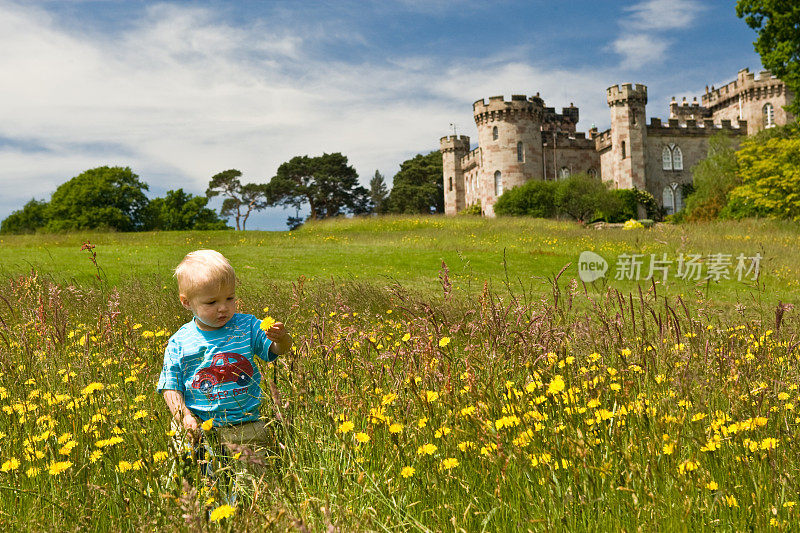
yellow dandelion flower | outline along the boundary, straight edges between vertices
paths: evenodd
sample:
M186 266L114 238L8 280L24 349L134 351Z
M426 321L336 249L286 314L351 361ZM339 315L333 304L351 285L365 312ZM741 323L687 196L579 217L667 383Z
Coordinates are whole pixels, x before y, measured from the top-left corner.
M458 459L454 458L446 458L441 462L440 467L442 469L449 470L459 465Z
M97 382L93 382L86 386L82 391L82 396L87 396L91 394L96 391L101 391L106 387L101 383Z
M451 339L448 337L444 337L440 339L438 344L440 348L441 347L445 347L450 344Z
M96 450L91 453L89 457L90 463L94 463L98 461L102 456L103 454L102 450Z
M74 464L70 461L64 461L60 462L56 462L51 464L49 468L49 473L52 477L58 475L71 467Z
M671 442L667 443L663 446L663 452L665 455L669 455L673 454L674 450L674 443Z
M136 420L144 418L148 416L148 411L144 410L139 410L133 415L133 419Z
M428 420L428 418L427 417L423 417L418 420L417 424L419 428L423 428L426 427Z
M407 342L411 337L412 336L408 333L407 333L402 337L402 341L405 342ZM406 467L409 468L411 467Z
M398 423L394 423L390 425L389 429L390 433L394 434L401 433L403 429L403 425Z
M29 479L30 478L34 477L39 474L40 470L40 468L36 467L31 467L26 470L26 475Z
M337 431L341 433L347 433L352 430L354 429L354 424L353 422L348 420L339 425L338 429Z
M712 480L713 481L711 481L705 485L708 490L712 490L713 491L718 489L719 487L718 483Z
M210 431L213 427L214 419L212 418L200 424L203 431Z
M436 445L430 443L426 443L418 448L417 453L420 455L426 454L428 455L432 455L438 449Z
M126 472L132 469L132 464L129 462L124 460L119 462L116 468L116 471L122 473Z
M154 454L153 455L153 460L156 464L157 463L164 461L168 457L168 453L165 451L159 451Z
M223 505L211 511L209 519L212 522L216 522L232 516L235 514L236 508L229 505Z
M9 472L17 469L20 465L19 460L15 458L11 458L3 463L1 468L0 466L0 471L5 472Z
M439 397L439 396L438 392L434 391L426 391L426 398L427 402L431 403L436 401Z
M272 326L274 326L277 321L273 318L270 316L268 316L262 320L260 326L261 330L265 331L269 330Z
M725 496L725 502L728 507L735 507L739 508L738 503L735 497L731 495L727 496Z
M555 375L551 381L549 382L548 387L547 393L553 395L551 394L555 394L565 391L565 383L561 375Z
M405 478L407 478L412 477L415 473L415 468L410 466L404 466L401 471L401 475Z
M368 443L370 439L369 435L363 432L355 433L355 437L358 442L362 444Z

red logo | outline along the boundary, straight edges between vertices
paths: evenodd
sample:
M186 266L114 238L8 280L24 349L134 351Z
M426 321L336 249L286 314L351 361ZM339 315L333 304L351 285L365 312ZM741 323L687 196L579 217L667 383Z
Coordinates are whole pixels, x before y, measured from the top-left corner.
M192 387L198 389L205 394L210 393L213 387L219 384L229 382L234 382L240 385L244 385L248 383L253 373L253 369L252 365L246 357L236 353L226 352L215 355L210 366L200 369L196 374L192 383Z

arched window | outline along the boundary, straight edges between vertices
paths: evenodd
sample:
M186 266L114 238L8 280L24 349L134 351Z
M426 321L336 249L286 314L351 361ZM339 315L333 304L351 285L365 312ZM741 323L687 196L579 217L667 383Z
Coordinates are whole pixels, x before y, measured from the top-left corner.
M775 126L774 119L774 109L772 103L766 103L763 107L762 112L763 110L763 120L765 128L770 128Z
M674 200L673 189L668 185L664 187L662 195L662 203L663 207L667 214L674 214Z
M682 210L684 206L682 195L682 187L676 187L673 192L675 207L676 212Z
M662 150L662 170L673 170L672 152L669 146L664 146Z
M448 190L451 191L453 190L453 180L451 176L449 179L448 188Z
M590 168L587 170L587 174L591 177L593 178L597 178L597 170L594 168Z
M570 173L569 168L565 167L563 167L559 169L559 173L558 175L559 179L565 179L569 177Z
M494 173L494 180L495 196L498 197L502 195L503 191L502 186L501 173L499 170Z
M518 141L517 146L517 158L518 162L524 162L524 154L523 143Z
M624 159L626 158L626 142L623 140L621 144L621 158Z
M469 194L469 177L465 177L464 182L465 193Z
M682 152L679 146L674 146L672 150L672 154L673 170L679 171L683 171Z
M497 140L499 136L497 126L494 126L492 130L492 136L493 140Z

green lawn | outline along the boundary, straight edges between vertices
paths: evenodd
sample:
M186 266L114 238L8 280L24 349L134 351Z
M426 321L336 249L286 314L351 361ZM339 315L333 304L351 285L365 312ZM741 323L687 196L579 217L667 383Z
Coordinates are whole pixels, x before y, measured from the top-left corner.
M96 245L97 260L109 285L125 285L133 279L156 278L171 288L170 273L186 252L201 248L215 248L230 258L246 288L266 284L284 285L304 275L309 281L354 280L382 285L398 282L404 287L425 293L441 290L439 276L442 260L447 264L456 291L478 292L487 280L496 291L509 282L518 291L540 294L551 293L550 279L569 264L560 281L577 278L577 262L580 251L593 250L610 262L607 284L624 292L637 291L635 282L614 279L616 258L621 254L644 254L641 278L646 277L650 254L672 261L666 285L658 286L659 293L705 298L722 303L744 301L759 293L771 294L770 299L796 303L800 290L797 273L800 269L800 225L767 221L724 222L689 226L660 225L652 229L624 231L618 228L598 230L584 228L570 222L523 219L492 219L432 216L428 217L392 217L351 219L309 224L294 232L242 232L80 233L65 235L2 236L0 241L3 251L2 273L7 276L35 270L59 281L85 282L93 278L95 269L81 245L87 240ZM701 254L707 264L708 253L731 254L730 281L681 280L675 277L678 255ZM762 255L760 283L735 280L735 258L740 254L750 257L758 253ZM644 291L651 287L650 281L640 281ZM601 281L588 289L601 289Z

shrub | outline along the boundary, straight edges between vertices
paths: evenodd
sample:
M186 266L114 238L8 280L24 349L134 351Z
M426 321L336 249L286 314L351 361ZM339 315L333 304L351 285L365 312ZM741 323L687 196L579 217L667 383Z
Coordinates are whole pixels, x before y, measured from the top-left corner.
M529 216L543 218L550 218L556 216L555 201L555 193L558 183L551 181L544 181L534 180L523 185L509 190L503 193L494 205L494 210L497 215L506 215Z
M558 182L554 197L555 205L559 214L565 214L581 222L586 222L597 219L599 214L619 210L618 198L612 194L607 185L598 179L585 174L576 174Z

